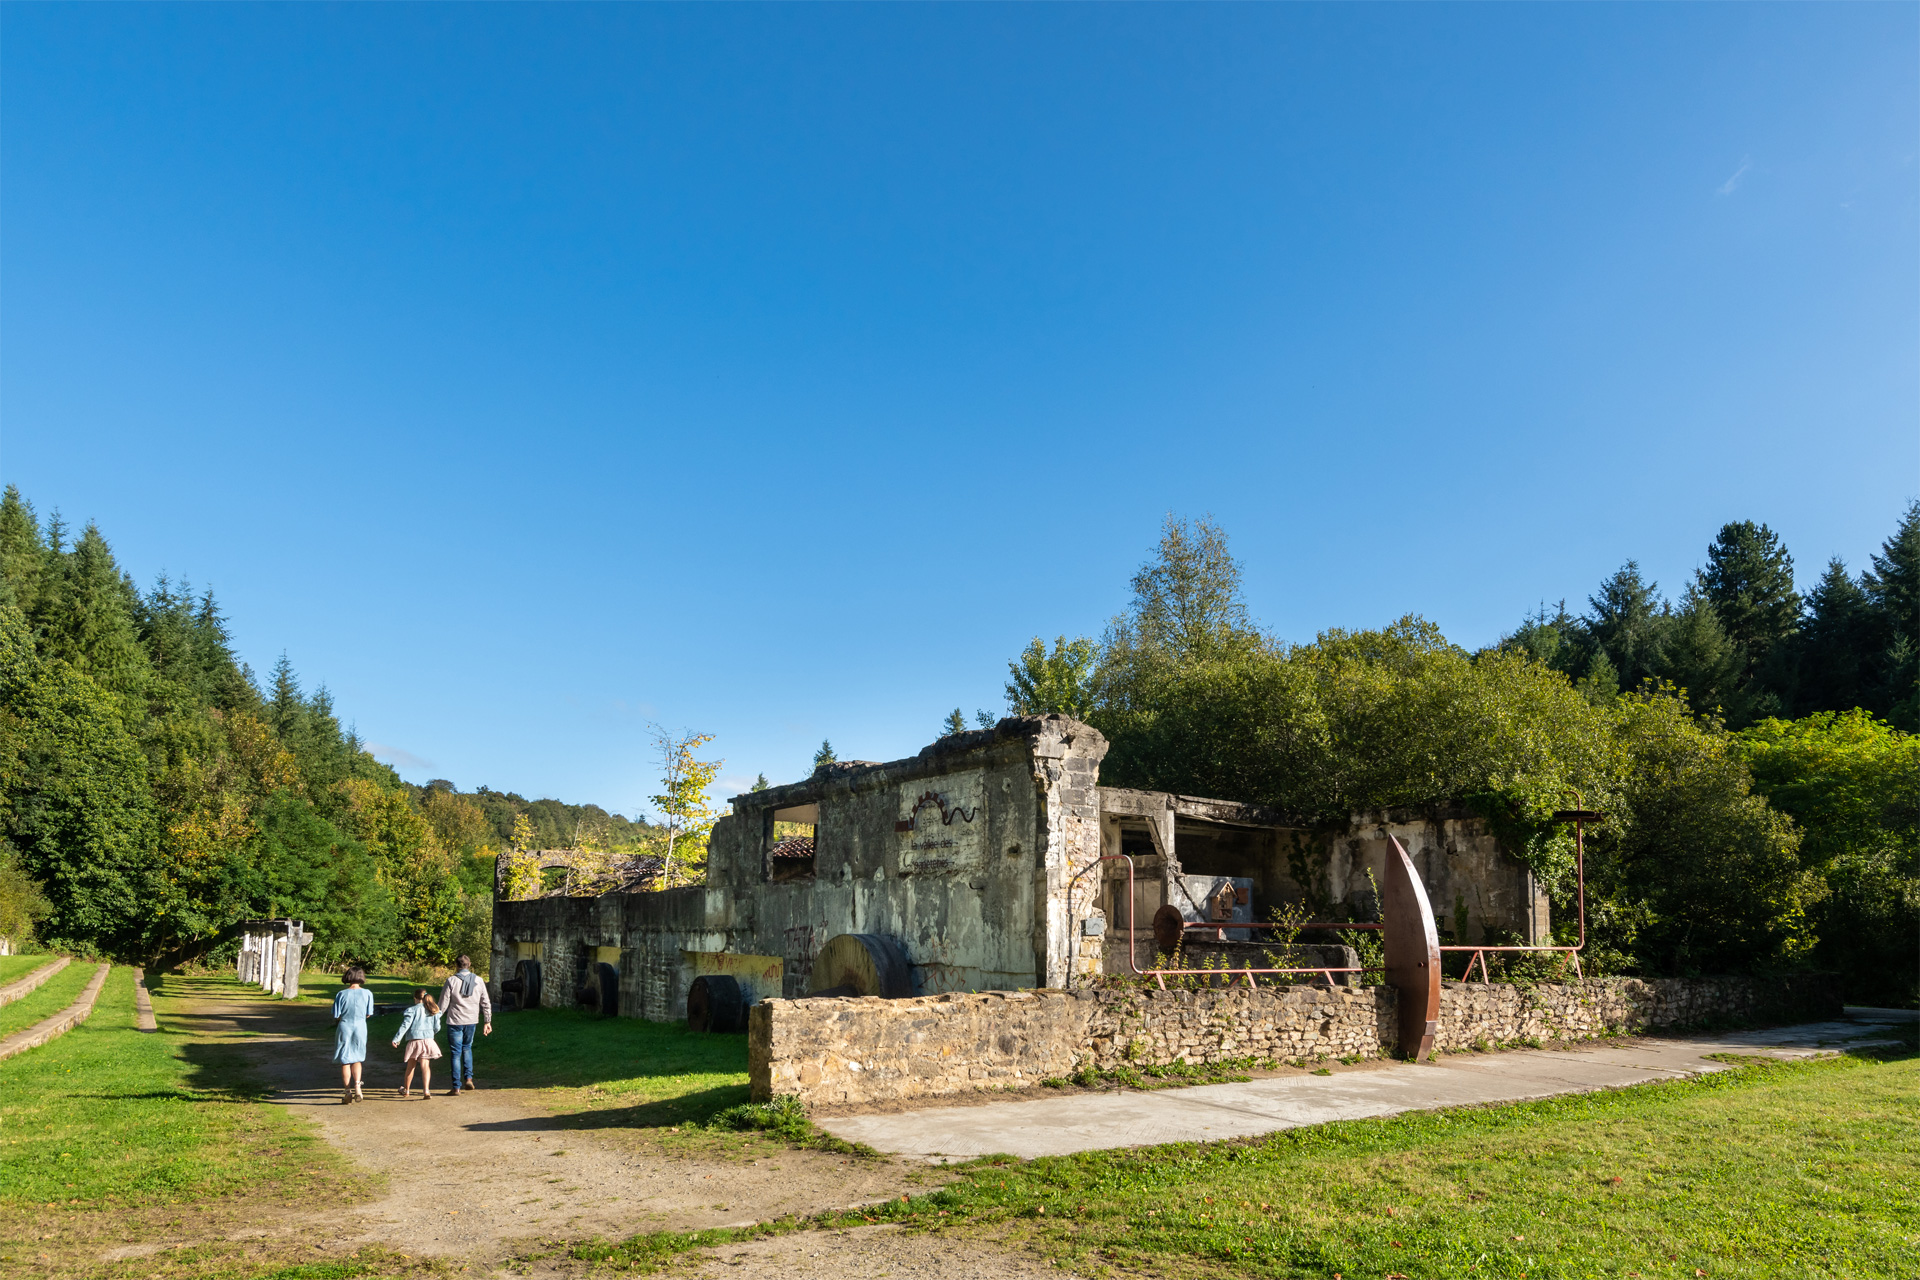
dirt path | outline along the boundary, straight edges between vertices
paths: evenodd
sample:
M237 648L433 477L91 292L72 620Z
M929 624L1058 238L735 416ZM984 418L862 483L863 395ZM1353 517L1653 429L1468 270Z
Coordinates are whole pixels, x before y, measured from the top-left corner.
M328 1013L312 1005L241 996L197 1002L178 1023L181 1030L237 1044L282 1105L313 1121L329 1142L363 1168L387 1175L388 1192L370 1203L321 1217L354 1226L337 1237L343 1250L367 1243L491 1263L531 1241L622 1237L634 1232L746 1224L788 1214L809 1214L898 1195L913 1173L895 1162L786 1150L763 1158L694 1158L667 1153L644 1133L625 1129L587 1130L544 1109L532 1090L486 1088L425 1101L398 1098L398 1067L379 1043L370 1059L365 1102L344 1106L326 1043L309 1038ZM486 1070L484 1040L476 1056L483 1084ZM247 1234L269 1236L282 1229L277 1223ZM952 1277L1014 1273L951 1271Z

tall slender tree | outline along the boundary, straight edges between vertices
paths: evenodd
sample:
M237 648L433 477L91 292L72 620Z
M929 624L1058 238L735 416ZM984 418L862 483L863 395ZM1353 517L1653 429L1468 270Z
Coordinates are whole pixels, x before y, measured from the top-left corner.
M1596 647L1607 655L1621 689L1635 689L1648 677L1658 678L1664 674L1664 615L1668 612L1655 583L1645 579L1636 560L1630 560L1601 584L1599 593L1589 598L1589 611L1583 622Z
M1794 587L1792 558L1775 533L1764 524L1743 521L1724 524L1707 553L1708 562L1698 579L1730 642L1737 648L1738 678L1750 698L1759 696L1754 686L1769 669L1770 660L1798 630L1803 602Z
M1871 676L1867 650L1871 630L1870 605L1866 593L1838 557L1834 557L1807 598L1807 614L1795 642L1794 699L1796 714L1866 707L1872 699Z
M1863 576L1862 585L1870 607L1877 651L1874 655L1881 713L1899 726L1910 731L1920 728L1920 500L1910 503L1897 530L1872 557L1872 570Z
M22 498L16 485L8 485L0 499L0 604L11 603L29 617L33 614L42 573L46 567L48 552L31 504Z

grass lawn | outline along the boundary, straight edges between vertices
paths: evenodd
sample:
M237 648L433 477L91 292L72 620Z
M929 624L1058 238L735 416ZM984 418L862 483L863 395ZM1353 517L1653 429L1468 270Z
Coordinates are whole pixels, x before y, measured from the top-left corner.
M155 1001L162 1031L142 1034L135 1029L132 970L113 968L89 1020L52 1042L0 1063L0 1275L252 1276L264 1273L235 1245L183 1250L107 1266L98 1261L102 1249L142 1239L206 1235L219 1239L263 1210L355 1198L344 1189L364 1193L364 1175L348 1181L344 1164L306 1124L254 1099L260 1097L230 1047L167 1029L196 980L171 978ZM70 967L84 983L95 967L77 961ZM63 981L64 972L35 996Z
M475 1063L477 1084L542 1089L542 1103L563 1114L606 1113L594 1116L595 1127L666 1129L688 1124L703 1124L716 1112L749 1100L746 1036L692 1033L682 1024L659 1024L631 1018L605 1018L573 1009L544 1009L496 1013L493 1034L476 1040ZM401 977L370 975L367 985L379 1003L411 1002L414 985ZM302 980L302 998L329 1004L340 987L337 975L307 973ZM400 1015L389 1014L369 1021L370 1040L392 1036Z
M12 955L0 957L0 986L6 985L56 960L58 956L48 955Z
M42 1020L60 1012L77 999L97 972L98 962L75 961L28 995L0 1008L0 1038L25 1029ZM127 982L131 982L131 971L127 970ZM103 989L101 1000L107 998Z
M1261 1140L976 1163L936 1193L802 1226L893 1222L919 1229L991 1234L1091 1275L1267 1277L1556 1278L1593 1277L1913 1277L1920 1267L1920 1061L1910 1049L1884 1060L1853 1056L1807 1063L1754 1063L1708 1077L1523 1104L1414 1114L1286 1131ZM724 1232L709 1236L653 1236L576 1252L604 1264L648 1270L690 1246L725 1243Z
M52 1042L0 1064L0 1206L172 1203L225 1195L261 1180L295 1186L332 1167L326 1146L276 1108L245 1105L257 1095L237 1072L231 1056L200 1042L187 1054L189 1037L167 1031L167 1001L159 1001L162 1032L143 1034L134 1029L132 970L115 967L89 1020ZM69 966L90 978L93 965Z

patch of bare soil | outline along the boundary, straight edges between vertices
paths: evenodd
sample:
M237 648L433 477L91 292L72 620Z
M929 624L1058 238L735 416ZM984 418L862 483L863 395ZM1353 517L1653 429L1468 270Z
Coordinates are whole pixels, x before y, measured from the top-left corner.
M1075 1275L1041 1260L973 1240L959 1240L940 1233L907 1232L897 1227L881 1225L843 1230L804 1232L721 1248L694 1273L703 1280L868 1280L1024 1280L1057 1280Z

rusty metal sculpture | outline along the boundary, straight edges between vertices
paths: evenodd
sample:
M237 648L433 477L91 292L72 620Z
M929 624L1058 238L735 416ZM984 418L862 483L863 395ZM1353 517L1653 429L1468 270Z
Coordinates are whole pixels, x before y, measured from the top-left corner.
M1441 966L1439 942L1429 899L1408 855L1397 839L1390 836L1382 889L1386 979L1397 991L1398 1051L1403 1058L1417 1060L1432 1052L1440 1010Z

